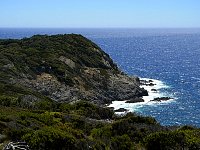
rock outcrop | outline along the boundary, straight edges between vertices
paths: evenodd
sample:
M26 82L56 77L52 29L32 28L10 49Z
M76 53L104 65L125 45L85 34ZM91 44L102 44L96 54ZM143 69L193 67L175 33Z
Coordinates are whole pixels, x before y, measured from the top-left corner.
M158 98L155 98L152 100L151 101L159 102L171 100L174 98L166 97L156 97Z
M139 87L140 83L138 77L129 77L119 70L117 66L108 55L104 52L94 43L80 35L70 34L72 35L63 35L45 36L37 35L32 37L19 40L0 40L1 55L0 56L0 81L1 89L1 94L5 96L7 92L17 93L12 96L25 104L30 103L31 105L43 99L49 98L59 102L72 102L77 100L84 99L100 104L110 103L115 100L131 100L131 102L145 95L148 95L147 91Z

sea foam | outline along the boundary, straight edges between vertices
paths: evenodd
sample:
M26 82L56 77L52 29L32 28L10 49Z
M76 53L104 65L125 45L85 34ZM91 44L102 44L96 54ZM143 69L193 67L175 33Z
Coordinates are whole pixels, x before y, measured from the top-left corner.
M146 83L148 84L143 84L139 87L146 89L147 90L149 95L147 96L143 96L144 102L130 103L126 103L126 101L114 101L107 107L113 107L115 111L116 110L119 110L117 109L123 108L127 110L126 112L136 112L140 112L140 108L144 106L145 105L149 105L156 106L164 103L168 103L172 101L174 98L168 93L166 93L159 90L161 90L166 89L171 87L169 86L163 82L159 80L146 78L139 78ZM159 101L151 101L155 98L160 98L163 97L168 97L172 98L170 100L158 102ZM117 114L121 114L126 113L124 112L117 112ZM153 83L152 84L150 87L149 83Z

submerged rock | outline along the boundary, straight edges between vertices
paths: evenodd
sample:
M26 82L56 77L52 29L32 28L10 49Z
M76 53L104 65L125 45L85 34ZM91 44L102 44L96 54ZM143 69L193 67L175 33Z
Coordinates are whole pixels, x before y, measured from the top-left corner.
M157 97L159 98L155 98L152 100L151 101L161 102L162 101L167 101L172 99L174 98L166 97Z
M157 92L157 89L151 89L151 91L156 92Z

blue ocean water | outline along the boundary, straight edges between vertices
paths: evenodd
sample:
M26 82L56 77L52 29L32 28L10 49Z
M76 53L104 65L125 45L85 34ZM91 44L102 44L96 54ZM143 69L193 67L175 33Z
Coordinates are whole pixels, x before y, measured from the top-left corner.
M143 115L154 116L162 125L184 125L186 124L200 127L200 29L38 29L13 29L5 28L0 30L0 38L18 38L29 37L35 34L54 34L75 33L82 34L96 43L109 54L123 71L130 75L136 75L140 77L157 79L162 81L169 87L167 88L161 89L161 92L171 95L176 99L167 103L159 103L151 105L145 105L138 107L137 112Z

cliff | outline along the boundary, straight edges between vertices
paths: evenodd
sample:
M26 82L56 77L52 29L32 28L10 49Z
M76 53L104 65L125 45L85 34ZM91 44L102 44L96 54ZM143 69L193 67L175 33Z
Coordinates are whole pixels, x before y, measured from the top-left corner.
M35 105L45 99L51 99L60 102L69 102L83 99L91 101L98 104L110 103L114 100L133 100L137 97L149 94L144 89L139 88L139 79L136 77L130 77L121 72L117 66L107 54L91 41L80 35L71 34L69 35L55 35L51 36L43 35L36 35L30 38L26 38L19 40L0 40L0 87L1 97L13 100L19 105L25 105L29 106Z

